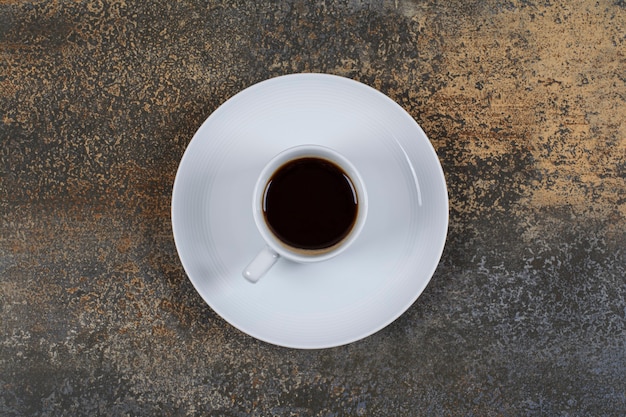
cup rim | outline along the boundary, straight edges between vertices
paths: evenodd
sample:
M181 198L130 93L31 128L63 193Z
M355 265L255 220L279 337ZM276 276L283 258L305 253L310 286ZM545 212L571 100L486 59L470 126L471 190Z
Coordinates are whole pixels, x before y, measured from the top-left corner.
M366 188L362 178L358 171L348 159L335 150L325 146L308 144L287 148L276 155L265 165L257 179L253 194L252 207L255 224L259 232L267 245L282 257L300 263L309 263L323 261L337 256L354 243L364 226L368 209L368 200ZM349 176L356 190L359 207L354 225L349 233L336 247L324 252L308 254L298 251L292 250L284 243L275 236L266 223L263 212L263 205L264 195L267 183L276 170L289 161L296 159L303 158L308 156L326 159L340 166Z

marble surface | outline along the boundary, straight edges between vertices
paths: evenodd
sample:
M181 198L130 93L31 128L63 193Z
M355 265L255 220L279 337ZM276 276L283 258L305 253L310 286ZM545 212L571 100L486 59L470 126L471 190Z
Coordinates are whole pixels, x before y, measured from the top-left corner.
M521 416L624 416L626 411L626 6L623 0L554 2L548 1L280 1L276 2L214 1L0 1L0 416L154 415L184 416ZM449 187L450 225L446 249L432 281L417 302L390 326L364 340L338 348L308 351L284 349L258 341L229 326L201 300L186 277L173 244L170 216L171 189L179 161L195 130L214 109L240 90L266 78L294 72L322 72L346 76L373 86L394 99L422 125L439 155Z

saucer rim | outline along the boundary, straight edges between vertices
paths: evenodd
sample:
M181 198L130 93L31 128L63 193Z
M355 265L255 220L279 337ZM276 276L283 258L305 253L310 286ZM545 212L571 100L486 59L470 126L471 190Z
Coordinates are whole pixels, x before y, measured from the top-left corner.
M187 276L198 293L208 305L225 321L242 332L267 343L290 348L303 349L320 349L341 346L363 339L379 331L389 325L408 310L420 296L429 283L437 268L444 250L449 226L449 200L445 177L441 164L432 144L416 120L397 103L381 92L367 85L352 79L330 74L307 73L305 74L290 74L268 79L252 85L234 95L209 115L195 133L191 141L187 146L179 165L173 187L171 213L174 238L179 257ZM205 130L204 126L214 118L219 117L221 108L227 103L251 89L267 83L278 82L282 79L292 79L297 76L303 79L331 77L336 81L353 83L376 94L387 102L392 104L405 118L409 119L412 127L417 129L422 137L415 140L425 139L432 154L430 155L436 162L437 172L432 174L436 176L440 187L441 196L445 205L445 218L441 226L442 233L439 239L438 255L436 261L432 261L432 267L427 271L422 270L422 274L427 277L420 288L402 307L395 310L396 314L390 316L380 324L372 327L369 331L343 339L314 344L310 343L285 343L246 326L241 326L235 321L227 318L230 314L222 311L213 304L210 299L199 287L199 281L189 273L182 256L179 241L182 237L176 238L175 214L176 208L176 186L190 146L195 139ZM413 171L415 161L409 156L399 141L397 144L405 155L409 166ZM420 187L415 176L416 187Z

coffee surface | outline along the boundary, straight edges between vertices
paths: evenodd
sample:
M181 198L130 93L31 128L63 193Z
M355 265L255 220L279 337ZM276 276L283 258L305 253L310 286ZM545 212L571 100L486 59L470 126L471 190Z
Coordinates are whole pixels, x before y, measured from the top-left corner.
M269 181L264 194L264 213L267 224L274 234L283 242L298 249L309 250L319 250L329 248L339 243L351 232L356 220L358 209L358 199L351 181L346 173L337 165L327 160L314 157L306 157L287 162L276 171Z

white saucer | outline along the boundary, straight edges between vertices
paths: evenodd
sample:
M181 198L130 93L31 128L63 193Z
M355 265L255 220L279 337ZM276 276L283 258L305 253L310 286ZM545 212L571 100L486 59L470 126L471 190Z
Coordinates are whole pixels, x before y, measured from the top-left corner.
M249 87L227 101L204 122L191 141L181 161L174 185L172 201L172 222L176 246L185 271L200 295L223 318L241 331L266 342L293 348L324 348L346 344L368 336L386 326L408 309L425 288L436 268L444 247L448 222L448 201L444 175L433 147L420 127L400 106L378 91L350 79L324 74L294 74L271 79ZM369 194L369 214L361 234L346 252L331 260L305 266L281 259L258 284L251 284L242 277L242 270L264 245L253 221L251 199L256 179L266 163L284 149L301 144L315 144L333 148L350 160L361 174Z

